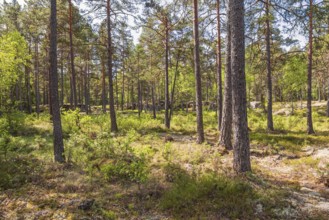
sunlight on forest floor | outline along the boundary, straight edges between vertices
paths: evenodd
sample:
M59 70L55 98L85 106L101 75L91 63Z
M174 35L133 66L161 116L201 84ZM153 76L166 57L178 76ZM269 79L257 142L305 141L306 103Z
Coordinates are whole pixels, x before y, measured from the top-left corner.
M215 113L206 111L204 116L206 143L199 145L195 143L195 113L175 112L171 130L164 129L162 114L158 113L158 118L154 120L149 114L142 114L141 118L131 112L118 112L119 133L114 134L109 131L110 124L108 115L82 115L75 111L64 112L62 119L65 143L66 164L57 164L52 162L52 150L51 127L49 115L43 114L38 118L18 113L14 114L9 134L0 140L1 157L0 166L0 219L173 219L205 218L214 219L328 219L329 211L329 146L329 118L324 116L325 107L320 105L314 109L314 127L317 135L310 136L306 135L306 120L305 109L295 109L293 114L287 113L274 115L275 133L266 133L266 115L260 110L249 111L249 122L251 145L251 154L253 173L238 177L232 171L232 151L225 155L216 144L218 136ZM285 108L290 112L290 108L276 103L274 113ZM0 125L6 124L3 116Z

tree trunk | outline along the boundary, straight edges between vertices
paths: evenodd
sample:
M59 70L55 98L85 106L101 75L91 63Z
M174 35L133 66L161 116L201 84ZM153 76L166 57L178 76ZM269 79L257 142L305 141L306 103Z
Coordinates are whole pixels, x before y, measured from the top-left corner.
M168 19L169 18L165 17L165 23L164 21L165 29L165 127L169 129L170 128L169 109L169 28Z
M222 120L222 107L223 103L222 90L222 70L221 51L221 35L220 14L220 0L218 0L216 1L217 23L217 114L218 126L218 130L222 129L221 128Z
M197 143L201 143L204 142L204 134L203 123L202 102L202 95L201 74L200 66L199 47L199 40L198 19L198 0L193 1L194 5L193 9L194 15L194 26L193 24L194 29L193 33L194 37L194 69L195 73L196 89L196 106L197 126Z
M52 115L53 125L54 147L54 157L55 161L60 163L65 162L63 141L61 121L58 92L58 85L57 62L57 31L56 0L51 0L51 6L50 29L50 51L49 55L50 63L50 88L51 100Z
M309 134L313 134L315 133L313 128L312 115L312 65L313 47L312 49L313 41L313 0L310 0L309 3L310 3L309 20L309 41L308 60L308 74L307 93L307 133Z
M176 58L175 72L174 77L172 89L171 94L170 101L171 105L170 109L169 120L171 121L172 116L173 114L174 98L175 88L177 79L178 71L178 67L180 56L180 52L178 52L178 54Z
M122 84L121 99L121 111L123 111L124 107L124 97L125 93L124 95L125 81L125 71L124 73L125 69L124 61L123 59L122 74Z
M102 109L103 113L106 113L106 88L105 84L106 86L105 73L105 64L103 59L101 59L102 71Z
M27 94L26 94L28 113L31 114L32 112L32 107L31 92L31 88L30 79L31 71L30 66L25 66L26 76L26 86L27 92L26 90ZM29 48L29 54L31 54L31 41L30 39Z
M71 91L73 100L74 108L78 107L77 106L77 97L76 80L75 72L74 57L73 41L72 24L73 20L72 11L72 2L73 1L69 0L69 29L70 47L70 59L71 65L72 83L72 89Z
M231 11L230 13L229 5L226 6L227 10L227 25L226 46L225 77L224 82L225 80L224 91L224 101L221 127L219 140L219 144L225 147L226 150L232 150L232 95L232 84L231 61L231 29L229 19L230 21L230 17Z
M64 65L63 61L64 63L63 54L63 50L61 50L61 71L60 69L61 73L61 84L60 82L61 88L61 94L60 103L62 107L64 104Z
M110 10L111 12L110 5L110 0L107 0L107 22L108 46L108 66L109 86L109 99L110 109L111 127L111 131L113 132L117 132L118 130L116 119L116 115L114 103L113 81L112 70L112 42L111 29Z
M39 67L38 52L38 36L35 40L35 51L34 68L34 84L35 96L36 112L39 117L40 109L39 105L40 100L39 85Z
M269 8L270 0L267 0L265 4L266 12L266 41L267 69L267 96L268 100L267 107L267 130L269 131L273 131L274 129L273 124L272 105L272 82L271 63L271 58L270 39L271 32L270 27Z
M231 47L232 87L233 113L233 144L234 154L233 168L238 173L249 171L251 171L250 156L249 142L248 127L247 116L246 93L245 63L245 51L244 8L244 1L238 0L230 0L230 6L231 14L230 19L232 39L231 42Z
M154 88L154 84L155 84L153 81L152 86L152 105L153 115L153 119L156 119L156 108L155 99Z

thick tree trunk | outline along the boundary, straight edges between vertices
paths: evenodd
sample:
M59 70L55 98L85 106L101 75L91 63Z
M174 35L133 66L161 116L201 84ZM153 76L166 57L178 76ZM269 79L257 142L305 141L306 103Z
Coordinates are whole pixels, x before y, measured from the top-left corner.
M312 65L313 47L312 49L313 43L313 0L310 0L309 3L310 3L309 20L309 41L308 60L308 74L307 93L307 133L309 134L313 134L315 133L313 128L312 115Z
M249 171L251 171L250 157L249 140L248 130L246 96L245 60L245 43L244 35L245 37L244 14L244 1L240 0L230 0L230 8L231 14L230 18L232 39L231 42L232 82L233 117L233 138L234 160L233 162L234 166L234 170L238 173Z
M222 90L222 70L221 51L221 35L220 14L220 0L217 0L216 2L217 22L217 114L218 126L218 130L222 129L221 128L222 120L222 108L223 103Z
M165 127L169 129L170 128L169 109L169 69L169 28L168 19L169 18L165 17L165 23L164 21L165 29Z
M70 47L70 62L71 66L72 82L72 86L71 90L74 107L75 109L77 106L77 97L76 80L75 72L74 57L73 39L72 22L73 22L72 9L72 2L73 1L69 0L69 29Z
M117 132L118 130L116 118L116 115L114 103L113 81L112 70L112 42L111 29L110 10L111 12L110 5L110 0L107 0L107 22L108 46L108 66L109 86L109 99L110 109L111 127L111 131L113 132Z
M201 74L200 66L199 47L199 40L198 19L198 0L193 1L194 5L193 9L194 15L194 26L193 24L194 30L193 34L194 36L194 66L196 85L196 106L197 126L197 143L201 143L204 142L204 134L203 123L202 102L202 95Z
M63 141L61 121L58 92L58 84L57 61L57 31L56 0L51 0L51 6L50 29L50 52L49 56L50 60L50 85L51 101L52 115L53 125L54 147L54 158L56 162L65 162Z
M273 124L272 105L272 82L271 63L271 57L270 38L271 33L270 26L270 19L269 8L270 0L267 0L265 4L266 12L266 41L267 69L267 96L268 100L267 107L267 130L269 131L273 131L274 129Z
M232 150L232 95L232 84L231 61L231 29L229 19L230 21L230 12L229 5L227 5L227 13L226 11L227 17L227 25L226 46L225 77L224 82L225 80L224 91L224 101L221 127L219 140L219 144L225 147L226 150Z

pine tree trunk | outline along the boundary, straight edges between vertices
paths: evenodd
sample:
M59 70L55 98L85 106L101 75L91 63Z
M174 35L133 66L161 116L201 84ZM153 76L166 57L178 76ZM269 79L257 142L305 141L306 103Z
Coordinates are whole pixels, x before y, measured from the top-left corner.
M165 23L164 21L165 27L165 127L169 129L170 128L169 109L169 69L169 28L168 19L169 18L165 17Z
M267 59L266 57L267 63L267 96L268 100L267 107L267 130L269 131L273 131L274 129L273 124L272 105L272 82L271 63L271 58L270 39L271 32L270 27L269 8L270 0L267 0L265 4L266 12L266 51Z
M230 10L229 5L226 6L227 10L227 24L226 47L225 75L224 84L224 103L223 108L222 121L220 133L219 142L220 145L225 147L226 150L232 150L232 95L232 84L231 61L231 36L230 17L231 13Z
M222 129L221 128L222 120L222 108L223 103L222 90L222 70L221 51L221 35L220 14L220 0L217 0L216 2L217 22L217 114L218 126L218 130Z
M72 2L73 1L69 0L69 29L70 47L70 62L71 66L72 82L72 89L71 91L73 100L74 108L78 107L77 106L77 96L76 79L75 71L74 56L73 40L72 25L73 20L72 13Z
M233 142L234 156L233 167L236 172L239 173L251 171L250 156L249 142L248 127L247 116L246 93L245 63L245 49L244 12L244 0L230 0L230 6L231 14L230 18L231 30L231 47L232 87L233 113Z
M116 115L114 103L113 81L112 70L112 42L111 29L110 10L111 12L110 5L110 0L107 0L107 23L108 45L108 66L109 86L109 99L110 109L111 127L111 131L113 132L117 132L118 130L116 118Z
M204 142L204 134L203 123L202 102L202 95L201 74L200 66L199 47L199 32L198 27L198 0L193 1L194 5L193 9L194 15L194 33L193 31L194 39L194 66L196 85L196 106L197 126L197 143L201 143Z
M34 82L35 98L36 112L39 117L40 109L40 101L39 84L39 69L38 50L38 38L36 38L35 41L35 51L34 68Z
M312 49L313 43L313 0L310 0L309 3L310 3L309 20L309 41L308 60L308 74L307 93L307 133L309 134L313 134L315 133L313 128L312 115L312 65L313 47Z
M155 97L154 90L155 84L153 81L152 88L152 103L153 115L153 119L156 119L156 110Z
M101 59L102 73L102 109L103 113L106 113L106 87L105 72L105 64L103 59Z
M173 115L174 99L175 90L177 78L178 72L178 67L180 56L180 52L178 52L178 54L176 58L175 72L174 77L172 89L171 93L170 102L171 105L170 110L169 119L171 122L172 115Z
M51 0L51 4L50 33L50 51L49 55L50 63L50 81L51 103L52 115L53 125L54 147L54 157L55 161L60 163L65 162L63 141L61 121L58 92L58 85L57 62L57 31L56 0Z

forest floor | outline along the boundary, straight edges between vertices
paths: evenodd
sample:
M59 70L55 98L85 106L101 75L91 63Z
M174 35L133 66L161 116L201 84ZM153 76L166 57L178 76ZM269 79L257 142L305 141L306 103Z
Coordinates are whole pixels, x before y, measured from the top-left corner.
M121 131L116 134L109 132L109 115L83 115L76 112L66 112L63 116L63 127L65 139L65 155L68 162L64 164L52 163L51 123L48 115L44 114L39 117L17 113L10 116L11 125L0 129L8 129L7 134L0 137L0 219L165 219L329 219L329 118L324 116L325 104L314 103L314 128L317 135L305 135L306 121L305 109L295 109L293 115L289 105L275 103L274 112L281 112L274 115L275 132L270 133L266 132L266 115L260 110L250 110L248 115L250 132L252 172L242 176L236 176L232 169L232 152L226 153L217 145L218 133L216 129L215 112L205 112L204 116L206 143L200 145L195 143L195 113L178 112L172 119L172 126L170 130L164 129L162 114L154 121L149 114L143 114L141 118L131 112L118 112L118 125ZM1 117L0 125L5 125L9 118Z

